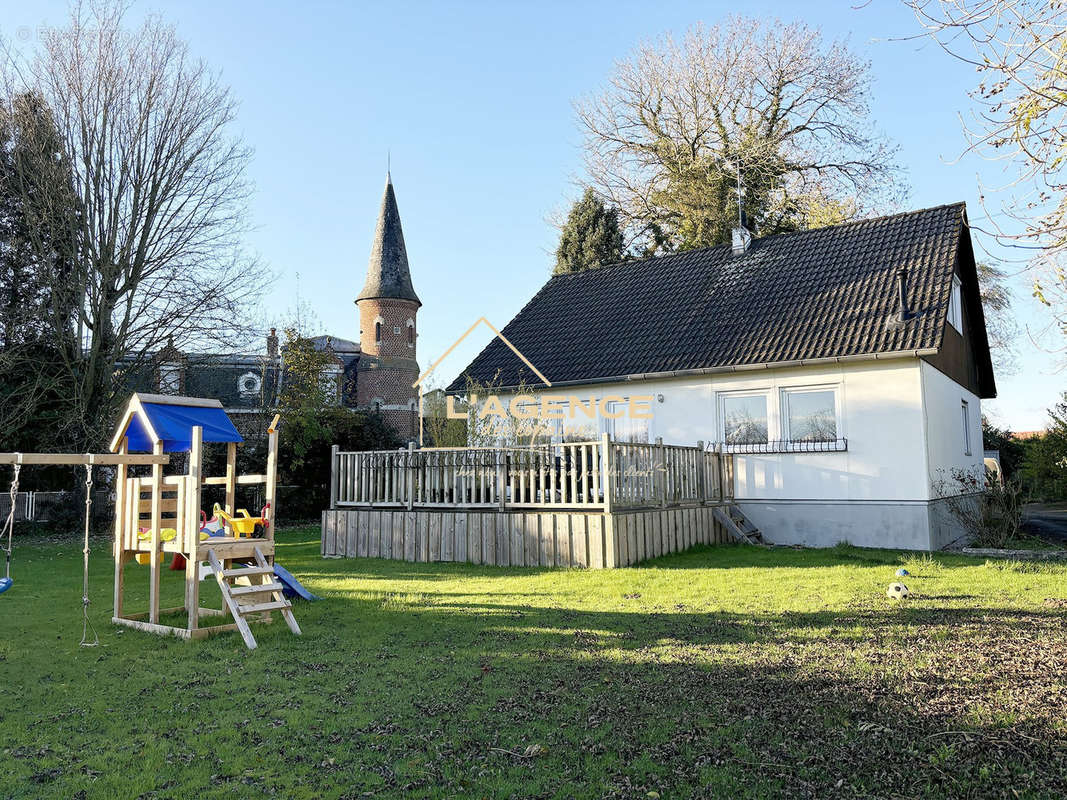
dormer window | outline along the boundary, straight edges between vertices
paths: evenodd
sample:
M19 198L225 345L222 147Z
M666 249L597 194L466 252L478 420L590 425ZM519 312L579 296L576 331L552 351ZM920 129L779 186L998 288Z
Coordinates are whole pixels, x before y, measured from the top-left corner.
M962 306L961 283L958 277L953 276L948 315L948 321L958 332L962 333Z
M238 391L242 398L246 399L250 399L254 397L259 393L262 383L260 377L253 372L249 371L240 376L238 380Z
M159 367L159 391L163 394L177 395L180 391L181 375L181 365L177 363L162 363Z

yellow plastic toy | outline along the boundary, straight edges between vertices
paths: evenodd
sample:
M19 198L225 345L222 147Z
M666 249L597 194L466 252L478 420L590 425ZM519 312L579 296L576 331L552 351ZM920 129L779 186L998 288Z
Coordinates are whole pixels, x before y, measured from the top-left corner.
M239 509L236 515L232 516L226 513L219 504L215 503L213 509L214 516L222 522L227 532L235 538L263 538L269 524L268 515L269 505L264 507L260 517L252 517L246 509Z
M174 528L162 528L160 531L160 542L167 542L173 541L177 536L177 530ZM137 553L135 557L138 564L145 565L150 564L151 558L151 553ZM137 537L139 541L150 541L152 537L152 531L148 529L142 529L138 531Z

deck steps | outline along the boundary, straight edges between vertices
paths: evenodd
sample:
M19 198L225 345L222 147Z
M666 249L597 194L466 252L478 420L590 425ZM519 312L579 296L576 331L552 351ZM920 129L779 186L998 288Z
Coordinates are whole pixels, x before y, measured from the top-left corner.
M222 561L213 550L208 550L207 557L211 570L215 577L228 610L233 617L236 626L249 649L255 649L257 645L246 618L255 615L279 611L293 634L300 635L301 631L292 612L291 603L285 598L282 585L274 580L274 570L257 546L254 550L255 566L225 568ZM268 601L262 601L262 596L269 593L272 598ZM235 581L242 581L242 585L236 585Z
M729 504L726 509L716 508L713 513L716 519L722 524L733 539L740 542L755 545L767 545L760 530L744 513L737 504Z

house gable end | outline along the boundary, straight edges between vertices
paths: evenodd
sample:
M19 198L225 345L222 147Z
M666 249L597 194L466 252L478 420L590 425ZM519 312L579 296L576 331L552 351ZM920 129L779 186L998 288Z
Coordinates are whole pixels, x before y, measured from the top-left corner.
M965 224L961 232L953 273L959 280L962 303L962 333L949 322L949 307L952 288L950 283L940 311L941 340L936 354L923 357L928 363L982 399L996 398L996 387L982 304L976 264L968 226Z

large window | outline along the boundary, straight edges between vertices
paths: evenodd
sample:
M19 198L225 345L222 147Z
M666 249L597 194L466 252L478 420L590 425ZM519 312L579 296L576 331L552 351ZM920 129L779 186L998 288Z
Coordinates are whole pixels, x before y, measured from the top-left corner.
M332 405L339 405L341 400L340 395L340 384L341 374L338 370L328 369L319 374L319 384L325 401Z
M180 393L181 375L181 368L180 364L174 363L164 363L159 365L159 391L163 394L176 395Z
M612 401L607 404L607 413L612 414L617 414L621 416L605 419L606 430L612 440L620 442L641 443L648 443L650 430L648 418L633 418L629 417L630 405L628 401L618 402Z
M949 306L948 319L949 323L958 331L962 333L962 309L961 282L955 275L952 282L952 287Z
M768 406L766 394L749 394L747 395L724 395L722 400L723 440L727 445L767 444L768 440Z
M823 389L787 389L782 392L782 415L784 424L783 437L790 442L828 442L838 440L836 393L831 387Z

